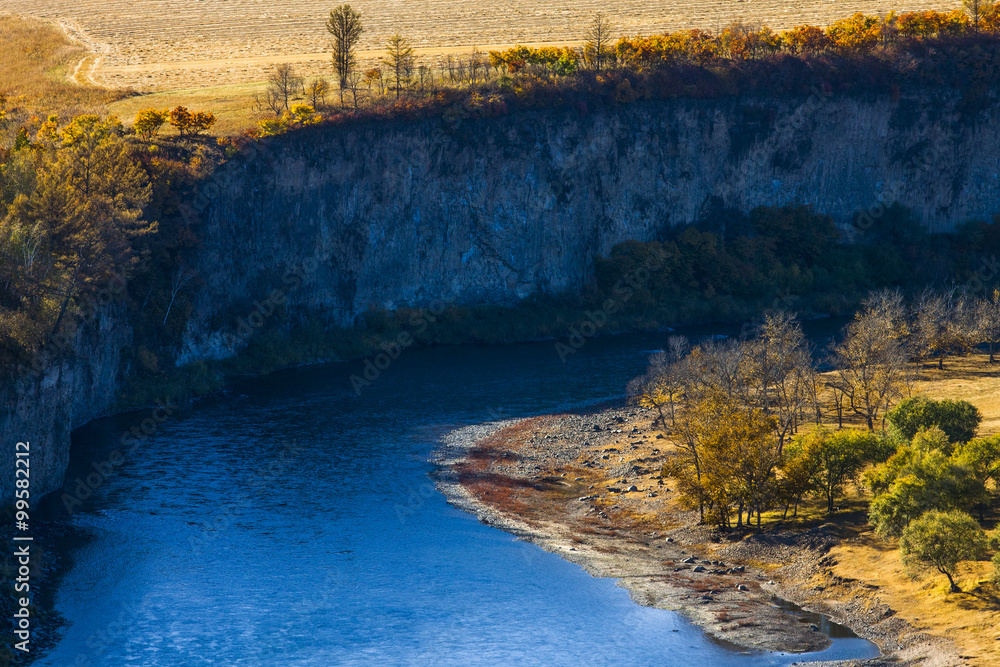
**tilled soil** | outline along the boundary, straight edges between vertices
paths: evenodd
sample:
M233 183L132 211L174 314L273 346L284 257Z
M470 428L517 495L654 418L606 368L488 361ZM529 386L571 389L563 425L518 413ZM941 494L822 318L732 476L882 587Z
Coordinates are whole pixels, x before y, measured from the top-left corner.
M833 576L824 562L825 554L844 537L835 525L828 524L807 530L768 530L759 535L727 535L698 524L698 513L684 510L668 479L661 479L659 471L674 449L651 425L653 414L637 407L607 406L573 414L554 415L468 427L450 435L439 453L439 486L452 503L478 515L482 521L517 535L586 568L593 575L618 579L638 604L680 612L718 640L746 650L806 652L828 647L828 637L777 606L781 599L824 614L878 645L885 657L851 664L880 665L916 664L949 666L965 664L949 641L917 632L878 600L877 590Z
M74 35L94 47L99 60L83 63L84 76L112 86L151 91L261 81L270 67L279 62L293 62L305 75L330 74L330 38L324 24L334 4L312 0L291 3L274 0L162 0L154 3L117 0L0 0L0 11L49 18L67 26ZM688 28L716 30L736 20L762 23L781 30L804 24L825 25L859 11L871 14L930 9L949 11L962 5L954 0L817 0L797 4L772 0L678 0L670 3L639 0L552 2L548 0L515 0L499 3L472 3L462 0L434 0L416 3L405 0L355 0L351 6L362 12L365 29L360 43L361 61L370 68L383 55L386 39L398 30L418 48L421 61L432 66L440 60L435 54L528 43L566 43L580 41L597 11L606 13L616 23L615 35L651 34Z

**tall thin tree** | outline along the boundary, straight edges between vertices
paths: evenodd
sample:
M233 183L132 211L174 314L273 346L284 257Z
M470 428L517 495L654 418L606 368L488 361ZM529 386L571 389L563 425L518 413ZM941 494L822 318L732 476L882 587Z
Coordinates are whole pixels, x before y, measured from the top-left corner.
M333 37L333 50L332 57L334 69L339 79L341 102L343 106L344 90L348 87L349 77L356 65L356 48L363 30L361 13L353 10L349 4L344 4L332 11L326 25L327 29Z
M614 53L612 49L612 34L615 29L613 22L602 13L597 12L585 35L584 57L586 62L598 71L604 69L606 64L614 59Z
M413 49L406 38L397 33L388 39L386 55L383 61L393 75L396 96L398 100L401 91L404 86L408 85L414 62Z

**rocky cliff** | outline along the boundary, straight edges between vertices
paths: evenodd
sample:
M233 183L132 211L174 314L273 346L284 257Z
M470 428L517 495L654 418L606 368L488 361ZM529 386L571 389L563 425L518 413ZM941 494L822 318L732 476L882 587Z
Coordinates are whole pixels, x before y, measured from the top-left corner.
M198 192L189 214L205 244L197 270L202 278L178 363L235 355L244 340L235 321L266 320L274 306L286 303L291 313L307 313L346 326L365 310L425 305L436 299L458 303L512 303L534 292L556 293L576 290L587 281L594 257L622 241L656 239L667 226L691 223L712 208L750 209L762 205L807 204L847 225L858 210L876 210L879 203L905 202L930 229L947 230L964 221L1000 213L1000 107L963 113L960 99L940 97L865 100L817 95L805 100L736 99L638 103L612 109L540 111L480 120L454 118L311 129L274 139L232 160ZM65 465L69 429L108 410L116 390L116 349L129 338L102 329L80 344L78 361L48 370L43 378L6 388L8 410L0 419L6 445L33 436L46 450L46 462L33 481L36 491L54 489ZM5 475L0 496L10 498L11 487Z
M76 332L64 351L38 370L26 370L16 382L0 387L0 432L7 469L0 479L0 501L7 503L14 498L14 450L17 442L28 442L30 447L30 483L31 507L37 507L39 498L60 486L68 463L72 430L113 410L118 396L122 351L132 342L132 333L127 321L125 308L118 303L98 310Z

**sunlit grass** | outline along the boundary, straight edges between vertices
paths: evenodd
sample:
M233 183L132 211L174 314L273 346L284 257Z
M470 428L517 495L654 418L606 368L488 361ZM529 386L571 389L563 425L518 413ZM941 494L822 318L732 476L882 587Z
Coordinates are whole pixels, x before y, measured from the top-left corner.
M0 92L28 108L46 112L76 113L101 110L107 103L127 95L124 91L107 89L92 85L75 83L69 78L77 65L88 53L84 46L69 39L61 29L48 22L16 16L0 15L0 51L3 55L3 65L0 69Z

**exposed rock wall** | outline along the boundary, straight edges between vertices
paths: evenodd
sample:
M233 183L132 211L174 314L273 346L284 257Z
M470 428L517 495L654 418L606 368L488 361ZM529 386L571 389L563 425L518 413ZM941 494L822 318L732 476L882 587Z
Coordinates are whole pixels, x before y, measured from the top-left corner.
M459 303L512 303L536 291L552 293L577 290L589 278L594 256L625 240L657 239L668 226L693 222L711 208L751 209L761 205L808 204L847 225L855 211L900 200L932 229L945 230L971 218L989 218L1000 211L1000 107L963 115L956 99L928 95L921 99L854 99L817 96L807 100L734 99L638 103L612 109L540 111L484 120L399 122L305 130L270 141L252 154L234 159L202 189L195 203L197 231L205 241L198 269L202 279L179 362L231 356L241 345L237 321L267 317L274 303L287 301L292 313L308 313L348 326L365 310L425 305L436 298ZM69 429L109 410L117 388L118 355L129 334L102 328L80 342L79 360L2 390L12 408L0 416L0 429L9 444L28 437L49 443L34 488L53 489L65 467ZM3 482L0 497L9 498L9 486Z
M10 502L14 496L14 450L17 442L28 442L30 446L30 488L32 506L36 507L41 496L57 489L62 482L69 458L71 430L112 411L118 395L122 352L131 343L132 333L125 317L125 308L118 304L100 311L80 328L71 344L77 351L76 357L50 364L40 372L26 371L16 383L0 386L0 435L6 468L0 479L0 502Z

